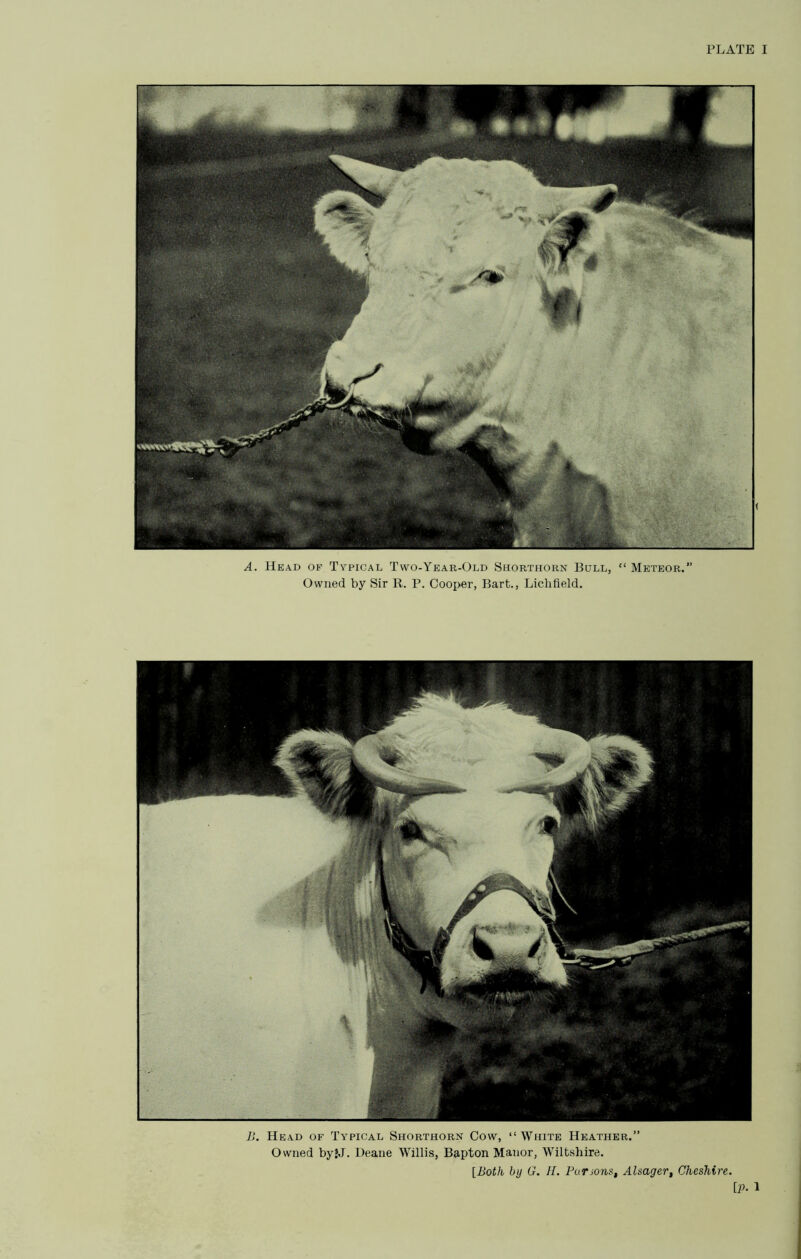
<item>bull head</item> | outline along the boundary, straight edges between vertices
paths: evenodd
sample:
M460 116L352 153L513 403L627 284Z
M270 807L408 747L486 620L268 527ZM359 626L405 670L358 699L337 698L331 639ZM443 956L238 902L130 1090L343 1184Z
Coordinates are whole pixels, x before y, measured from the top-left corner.
M549 261L548 246L558 258L564 258L570 250L578 257L581 251L576 248L582 236L588 244L591 234L592 216L608 208L616 198L618 188L613 184L572 187L544 186L526 171L525 176L529 182L531 210L539 222L551 224L544 238L543 261ZM375 209L354 193L327 193L318 203L315 210L315 225L336 258L351 270L363 274L366 269L366 247L375 216ZM339 155L331 155L330 161L359 187L383 200L391 193L401 175L399 171Z

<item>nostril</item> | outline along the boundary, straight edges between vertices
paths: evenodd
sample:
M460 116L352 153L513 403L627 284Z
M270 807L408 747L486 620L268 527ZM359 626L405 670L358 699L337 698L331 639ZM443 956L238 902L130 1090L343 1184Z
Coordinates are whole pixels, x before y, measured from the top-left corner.
M476 932L473 936L472 944L473 950L477 957L483 961L492 961L494 957L493 951L487 942Z
M331 376L326 373L323 382L323 391L326 398L333 402L339 402L347 395L347 391L339 385L335 383Z
M324 375L324 382L323 395L327 401L329 409L342 409L348 405L353 397L357 384L374 376L380 371L383 365L379 362L370 372L353 377L346 390L333 382L327 370Z
M528 957L533 958L539 951L543 942L544 937L540 936L534 942L531 946L528 952Z

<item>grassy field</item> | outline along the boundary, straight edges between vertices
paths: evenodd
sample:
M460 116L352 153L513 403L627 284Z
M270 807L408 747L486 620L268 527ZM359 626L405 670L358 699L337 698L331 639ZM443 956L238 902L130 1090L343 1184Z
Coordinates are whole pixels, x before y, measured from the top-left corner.
M569 987L545 1016L537 1034L519 1040L503 1033L462 1044L446 1079L441 1112L443 1118L632 1121L742 1119L750 1118L750 941L740 935L719 937L635 960L629 968L590 972L571 968ZM718 919L699 910L656 923L652 934L683 930ZM744 916L735 909L730 917Z
M312 229L312 206L320 194L347 183L306 136L294 159L284 139L279 152L258 158L202 165L158 163L140 168L137 259L137 441L240 435L282 419L314 398L327 348L346 328L362 302L362 285L332 260ZM326 413L270 443L229 459L150 454L137 455L136 541L140 547L497 547L512 543L504 509L484 475L463 456L424 458L405 449L396 437ZM335 146L378 162L406 168L433 150L449 156L512 157L533 167L545 182L571 184L616 181L625 197L666 196L677 211L699 207L710 224L747 232L751 213L750 155L747 150L697 149L651 141L618 141L602 146L529 139L474 138L425 143L391 136L368 143L337 136Z

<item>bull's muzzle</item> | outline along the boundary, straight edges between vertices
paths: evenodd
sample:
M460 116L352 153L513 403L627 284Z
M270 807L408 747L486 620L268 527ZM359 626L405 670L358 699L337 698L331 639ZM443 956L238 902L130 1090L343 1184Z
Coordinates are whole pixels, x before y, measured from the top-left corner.
M346 384L339 379L336 370L332 370L330 350L323 373L323 391L328 403L329 410L346 408L354 398L356 387L359 383L376 375L381 369L384 364L378 363L369 371L355 376Z

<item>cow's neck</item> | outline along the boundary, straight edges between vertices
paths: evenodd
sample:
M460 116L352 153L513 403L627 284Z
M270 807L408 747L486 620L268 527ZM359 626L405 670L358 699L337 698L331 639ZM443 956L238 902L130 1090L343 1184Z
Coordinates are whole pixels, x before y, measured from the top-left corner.
M372 1020L370 1030L374 1060L368 1118L421 1119L435 1118L438 1114L443 1076L455 1029L431 1022L412 1024L400 1017L403 1011L386 1011Z
M379 998L369 1004L369 1038L374 1057L369 1113L370 1118L434 1118L438 1112L443 1075L456 1029L444 1020L442 1001L428 986L422 994L420 977L407 960L394 950L382 931L378 943L377 958L380 987L375 987ZM375 905L380 915L382 907Z
M328 934L350 975L347 994L343 991L342 1022L347 1026L354 1053L361 1063L357 1073L370 1085L366 1118L434 1118L438 1110L442 1078L455 1029L443 1021L439 998L429 989L422 995L420 977L388 941L383 926L383 914L373 861L374 849L368 849L363 836L357 836L334 861L325 876L327 913Z

